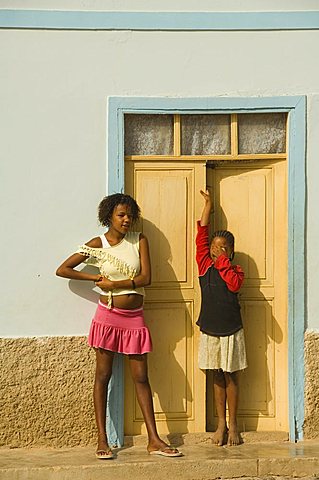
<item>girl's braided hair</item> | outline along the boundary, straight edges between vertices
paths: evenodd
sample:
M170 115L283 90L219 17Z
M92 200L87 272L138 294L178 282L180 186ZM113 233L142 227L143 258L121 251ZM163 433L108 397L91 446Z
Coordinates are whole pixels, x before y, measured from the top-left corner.
M213 239L217 237L221 237L225 238L229 246L232 249L232 253L230 257L230 260L233 260L234 256L234 243L235 241L234 236L230 231L226 230L218 230L213 233L212 239Z
M126 205L129 207L132 217L132 221L133 225L139 218L140 216L140 208L135 200L129 195L118 193L113 194L103 198L98 207L98 218L101 225L108 227L110 224L111 219L114 209L119 205Z

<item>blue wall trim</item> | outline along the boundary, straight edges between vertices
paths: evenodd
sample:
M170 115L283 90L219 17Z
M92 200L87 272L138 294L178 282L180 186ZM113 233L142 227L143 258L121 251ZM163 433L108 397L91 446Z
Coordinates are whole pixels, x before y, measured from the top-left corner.
M288 327L289 345L289 401L291 413L290 418L290 436L296 440L302 440L303 436L304 408L304 333L306 328L305 307L305 277L306 267L305 263L306 247L305 241L306 237L306 227L305 223L306 213L306 163L305 159L306 153L306 98L301 96L290 116L290 121L289 144L290 144L288 178L288 223L289 227L288 238L288 315L289 323Z
M124 190L124 113L197 113L210 112L214 113L237 112L289 112L289 128L288 195L288 356L289 418L290 441L302 440L304 416L304 349L305 315L305 239L306 163L305 159L306 129L306 98L302 96L286 96L282 97L214 98L118 97L109 97L108 103L108 193Z
M109 384L107 401L106 426L108 440L110 447L120 447L124 446L124 366L123 355L117 354L114 358L111 380ZM124 191L124 134L123 134L124 129L122 124L123 116L117 108L108 111L108 153L107 151L108 163L107 194ZM117 132L123 132L118 136Z
M308 11L238 12L125 12L69 11L47 10L18 10L2 9L0 13L0 28L33 29L59 29L92 30L163 30L200 31L221 30L225 31L234 30L298 30L319 29L319 11Z
M122 354L116 354L114 357L112 372L112 376L109 383L107 398L106 421L106 427L108 442L111 447L120 447L124 445L124 366Z

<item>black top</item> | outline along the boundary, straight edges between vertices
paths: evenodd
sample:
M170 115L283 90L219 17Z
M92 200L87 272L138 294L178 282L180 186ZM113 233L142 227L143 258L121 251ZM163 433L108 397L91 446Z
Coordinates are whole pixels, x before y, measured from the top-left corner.
M200 314L197 323L201 331L209 335L216 336L227 336L233 334L242 328L242 321L240 311L240 306L238 300L237 293L231 292L224 281L221 277L219 271L212 265L203 276L199 277L202 299Z
M243 327L240 311L240 307L237 294L242 284L244 277L244 273L239 265L232 265L229 259L226 255L220 255L214 262L210 255L210 251L208 233L208 225L202 226L197 222L198 232L196 238L196 259L199 270L199 278L202 300L200 314L197 323L201 331L209 335L216 336L230 336Z

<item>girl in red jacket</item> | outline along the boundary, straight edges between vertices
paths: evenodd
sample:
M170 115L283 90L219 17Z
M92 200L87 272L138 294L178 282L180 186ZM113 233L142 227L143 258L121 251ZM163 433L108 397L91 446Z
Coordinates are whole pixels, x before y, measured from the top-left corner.
M197 324L200 328L199 361L199 368L214 370L214 393L218 419L218 425L213 437L213 443L219 446L223 445L228 437L227 445L238 445L240 441L237 425L238 387L238 378L237 371L247 368L244 334L237 293L242 285L244 274L240 266L231 264L234 254L234 236L228 230L221 230L214 233L211 241L209 244L209 219L212 208L212 202L209 192L200 190L201 194L204 198L205 202L200 221L198 223L198 231L196 239L196 259L199 271L199 279L202 298L200 314ZM226 416L226 401L228 405L229 417L229 424L227 427Z

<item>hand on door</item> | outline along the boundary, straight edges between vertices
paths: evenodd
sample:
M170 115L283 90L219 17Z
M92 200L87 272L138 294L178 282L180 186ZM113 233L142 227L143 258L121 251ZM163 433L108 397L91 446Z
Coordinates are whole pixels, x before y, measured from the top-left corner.
M210 194L210 193L207 189L205 192L202 190L200 190L201 195L204 197L206 203L210 203L212 206L212 200Z
M206 191L200 190L200 192L203 197L205 201L205 205L204 205L201 217L200 224L202 226L206 226L209 224L211 209L212 211L212 200L210 194L210 193L207 189Z

